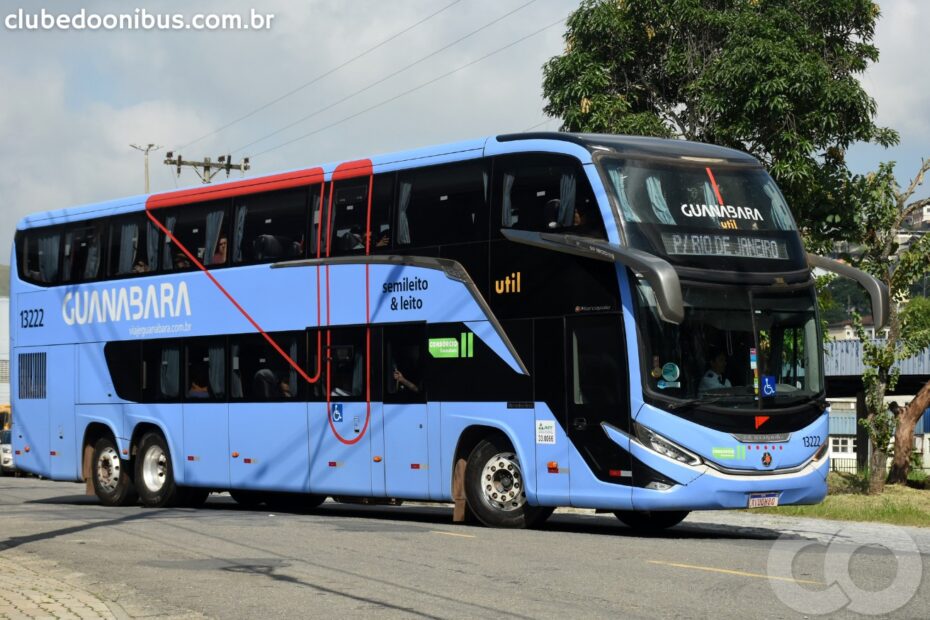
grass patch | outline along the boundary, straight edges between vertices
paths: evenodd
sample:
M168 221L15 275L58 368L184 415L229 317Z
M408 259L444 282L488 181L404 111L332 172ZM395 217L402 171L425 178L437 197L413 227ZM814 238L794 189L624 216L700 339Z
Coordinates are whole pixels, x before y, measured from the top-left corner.
M828 479L829 492L823 503L815 505L793 506L786 506L774 508L754 509L750 512L790 516L811 517L840 520L878 522L911 526L930 527L930 491L899 485L887 485L883 494L875 496L866 495L867 481L855 475L830 473Z

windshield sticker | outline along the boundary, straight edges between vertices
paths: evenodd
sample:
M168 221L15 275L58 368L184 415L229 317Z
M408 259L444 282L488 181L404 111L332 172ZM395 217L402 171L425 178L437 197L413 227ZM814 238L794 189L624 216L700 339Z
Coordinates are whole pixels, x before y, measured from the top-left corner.
M776 377L773 375L762 375L762 398L773 398L776 394Z
M752 236L736 236L717 234L694 234L662 233L662 240L666 253L670 255L699 256L719 256L779 260L789 259L786 242L782 240Z
M657 383L657 387L660 389L676 388L680 388L680 381L667 381L661 378Z
M680 368L675 364L670 362L665 364L662 368L662 378L669 382L677 381L680 375Z

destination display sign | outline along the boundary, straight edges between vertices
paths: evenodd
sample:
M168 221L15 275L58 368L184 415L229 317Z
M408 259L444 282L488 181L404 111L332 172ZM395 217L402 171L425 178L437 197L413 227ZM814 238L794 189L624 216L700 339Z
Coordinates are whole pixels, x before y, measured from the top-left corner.
M736 257L743 258L787 260L789 257L785 241L766 237L701 233L662 233L662 239L667 255Z

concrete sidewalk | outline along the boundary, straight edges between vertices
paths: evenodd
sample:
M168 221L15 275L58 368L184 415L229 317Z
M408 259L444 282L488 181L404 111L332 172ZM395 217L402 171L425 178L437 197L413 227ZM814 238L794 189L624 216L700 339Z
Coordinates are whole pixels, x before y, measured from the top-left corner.
M74 578L50 561L39 559L30 554L15 550L2 550L0 554L0 618L46 618L119 619L131 617L116 603L104 600L75 584Z

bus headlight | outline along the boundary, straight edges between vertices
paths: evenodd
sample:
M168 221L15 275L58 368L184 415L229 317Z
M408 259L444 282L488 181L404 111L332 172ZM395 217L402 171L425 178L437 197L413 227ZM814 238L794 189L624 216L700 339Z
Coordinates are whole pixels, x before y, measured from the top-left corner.
M644 426L635 422L633 423L636 436L640 443L658 453L685 464L693 466L701 464L700 457Z

